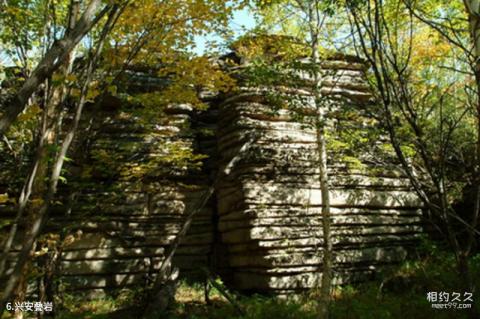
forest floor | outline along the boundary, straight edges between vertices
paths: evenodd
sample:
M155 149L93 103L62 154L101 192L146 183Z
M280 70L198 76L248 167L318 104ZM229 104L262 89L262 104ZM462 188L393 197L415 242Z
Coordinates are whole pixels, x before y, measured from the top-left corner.
M452 302L454 292L459 292L463 300L467 292L462 289L454 264L453 256L440 250L436 247L428 247L429 253L420 257L413 261L407 261L395 268L380 274L376 280L366 283L335 288L331 308L331 318L336 319L454 319L468 318L468 309L454 309L453 302L450 309L434 309L431 305L437 303L448 304L448 302L428 301L427 294L436 291L438 299L442 292L449 293L449 302ZM314 293L298 297L294 300L281 300L277 298L256 295L250 296L235 296L239 306L242 310L243 315L217 291L213 287L209 295L210 302L206 303L203 284L189 284L183 280L177 290L174 307L161 319L311 319L316 318L316 298ZM65 295L62 310L57 313L59 319L122 319L139 318L142 308L138 306L142 292L130 292L116 296L88 301L80 301L77 297ZM480 287L480 253L471 259L473 274L476 281L476 287ZM480 296L474 292L472 297L477 309L480 309ZM468 301L459 303L473 304Z
M335 298L331 308L331 319L458 319L468 318L468 310L454 309L432 309L432 303L427 300L426 293L420 292L419 288L408 289L404 286L397 289L378 295L379 284L370 283L357 286L348 286L336 291ZM205 302L203 288L182 283L177 292L175 306L162 318L169 319L312 319L317 318L315 307L315 299L310 296L306 296L294 301L286 301L271 297L266 297L257 295L237 298L240 306L245 314L240 314L236 308L220 295L214 292L209 304ZM81 304L61 313L59 319L123 319L138 318L141 308L133 306L125 307L118 306L118 301L109 299L103 299ZM478 300L475 307L480 307Z

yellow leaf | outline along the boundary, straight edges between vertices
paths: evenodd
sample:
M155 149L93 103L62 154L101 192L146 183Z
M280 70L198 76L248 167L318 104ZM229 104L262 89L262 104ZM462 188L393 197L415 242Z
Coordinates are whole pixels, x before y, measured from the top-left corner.
M9 198L8 194L0 194L0 204L4 204L9 202Z

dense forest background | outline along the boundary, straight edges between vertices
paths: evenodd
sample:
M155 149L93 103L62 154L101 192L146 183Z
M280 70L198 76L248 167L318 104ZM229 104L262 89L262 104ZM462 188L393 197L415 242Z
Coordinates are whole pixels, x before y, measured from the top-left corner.
M0 210L4 215L0 220L1 247L0 262L0 312L7 317L103 318L109 317L195 318L402 318L479 318L477 290L480 276L480 257L478 249L480 204L480 1L406 0L300 0L285 1L157 0L4 0L0 2ZM64 248L81 236L67 228L45 231L52 214L62 208L67 219L77 191L87 186L78 181L99 170L106 176L121 176L142 181L160 176L160 170L198 169L206 156L170 142L153 164L118 167L119 159L106 153L95 153L96 165L84 163L104 110L115 103L126 107L118 111L134 116L140 123L161 123L168 115L170 105L190 105L193 111L206 110L205 93L229 95L238 90L239 79L255 86L294 87L305 86L298 74L308 74L313 119L297 118L306 128L316 132L318 175L322 201L321 222L317 227L322 230L321 280L313 291L286 301L259 295L239 296L215 276L206 275L205 294L200 285L181 282L172 274L170 262L200 207L190 212L158 268L158 274L149 286L107 298L86 300L74 295L58 295L53 289L56 265ZM332 219L328 159L342 150L342 159L355 169L363 165L356 155L377 147L382 156L375 159L378 164L395 161L424 208L425 236L409 259L377 276L377 280L355 285L334 286ZM327 113L334 112L337 117L358 117L353 111L324 103L326 75L321 68L323 62L339 57L358 56L365 66L364 75L370 91L368 117L355 118L364 124L334 137L328 132ZM468 309L432 309L428 292L457 292L474 294ZM162 91L146 92L129 88L133 73L147 70L162 81ZM13 305L31 300L32 293L37 300L55 302L52 313L12 311ZM274 90L270 95L273 112L298 107L298 101ZM256 25L239 34L230 21L241 11L251 13ZM217 182L214 177L204 195L205 202L212 195ZM242 60L244 75L232 72ZM199 55L199 39L203 39L206 51ZM378 145L379 138L384 136L388 143ZM32 290L31 282L43 282Z

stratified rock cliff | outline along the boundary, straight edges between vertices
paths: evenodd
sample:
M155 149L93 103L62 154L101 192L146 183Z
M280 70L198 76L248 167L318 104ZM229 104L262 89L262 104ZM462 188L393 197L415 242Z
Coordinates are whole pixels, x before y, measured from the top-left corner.
M250 86L240 80L234 93L209 97L210 109L201 112L193 110L189 105L175 105L166 110L164 115L144 121L116 105L98 115L100 122L80 172L82 186L71 198L72 207L62 207L53 212L48 230L82 235L62 252L60 281L63 289L71 291L99 291L150 284L164 257L165 250L172 242L189 212L200 200L205 189L212 184L216 172L222 169L247 141L252 140L252 144L227 176L221 175L215 194L195 218L188 235L175 256L174 264L180 268L182 275L198 278L202 273L201 268L206 267L221 275L229 286L237 290L284 294L306 290L317 286L322 270L321 195L319 184L315 131L305 125L304 120L312 117L311 94L308 90L292 89L289 94L301 96L305 105L295 110L274 107L269 95L278 88ZM374 150L355 153L355 166L338 147L329 154L328 172L330 177L333 222L334 270L336 284L369 279L379 268L400 262L422 232L420 203L394 160L384 159ZM345 133L344 128L365 126L371 95L364 79L365 65L356 58L337 56L324 62L323 97L334 105L328 115L328 135L334 137ZM132 86L137 90L158 90L162 82L153 76L139 73L132 77ZM170 152L181 150L188 156L173 163L168 160ZM346 118L336 117L343 107L356 116ZM194 154L206 154L209 158L203 159ZM379 134L378 144L386 144ZM301 121L295 112L303 112ZM3 211L12 210L3 204Z
M219 153L223 163L236 153L241 145L254 135L256 139L253 146L228 177L223 179L217 193L220 238L226 246L230 282L236 289L269 292L281 294L312 288L318 285L322 267L321 195L315 130L304 126L308 114L308 91L298 89L296 94L302 95L307 113L300 123L292 110L282 109L274 113L265 90L246 86L222 102L218 134ZM334 271L336 284L368 279L380 267L401 261L407 255L407 248L414 243L422 231L420 203L405 178L393 163L378 164L368 160L372 154L356 154L362 168L353 168L340 156L330 155L328 167L331 187L331 210L333 217ZM327 74L322 87L323 98L336 101L337 109L347 105L358 114L363 112L371 96L363 79L364 65L359 61L348 61L341 56L325 62L322 67ZM328 135L335 136L343 127L330 113ZM362 124L351 120L349 124Z

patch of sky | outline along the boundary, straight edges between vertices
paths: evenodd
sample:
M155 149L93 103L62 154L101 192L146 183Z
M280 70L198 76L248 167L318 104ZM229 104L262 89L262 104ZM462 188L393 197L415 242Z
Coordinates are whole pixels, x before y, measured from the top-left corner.
M237 38L248 31L252 29L256 26L256 21L253 12L247 7L244 8L233 13L233 17L230 23L230 34L210 34L202 36L195 36L195 45L193 49L193 52L198 55L208 55L213 52L226 53L228 41Z

